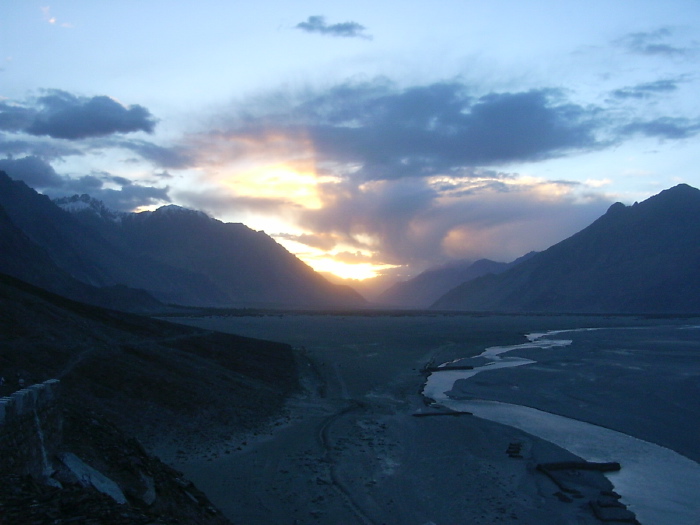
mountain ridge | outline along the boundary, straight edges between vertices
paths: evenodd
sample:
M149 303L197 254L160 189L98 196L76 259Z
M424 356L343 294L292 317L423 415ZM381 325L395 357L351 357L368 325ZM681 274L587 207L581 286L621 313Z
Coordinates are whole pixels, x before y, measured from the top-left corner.
M378 304L395 307L424 309L428 307L451 289L463 283L488 274L498 274L532 256L536 252L531 252L509 263L503 262L498 262L488 259L451 261L443 265L431 268L408 280L396 283L379 295L374 301Z
M224 223L201 212L172 205L155 212L129 213L114 212L88 194L60 199L55 203L19 181L14 181L5 172L0 172L0 204L13 226L46 255L46 259L73 279L99 288L121 286L143 290L161 302L191 306L236 307L244 306L305 308L364 307L365 300L351 288L332 284L262 232L256 232L242 224ZM10 259L20 257L20 253L4 252L0 257L5 259L5 268L12 275ZM40 285L46 278L32 280L31 275L28 281ZM18 272L17 277L27 279L27 272ZM187 232L196 234L187 238Z
M617 202L588 227L498 276L486 276L454 288L433 304L432 309L516 312L621 313L700 313L700 190L681 183L631 207Z

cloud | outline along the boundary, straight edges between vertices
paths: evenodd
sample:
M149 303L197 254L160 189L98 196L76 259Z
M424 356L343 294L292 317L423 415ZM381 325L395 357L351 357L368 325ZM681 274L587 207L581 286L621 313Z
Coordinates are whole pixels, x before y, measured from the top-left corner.
M615 90L611 93L614 98L623 99L647 99L662 94L674 92L678 89L679 80L664 79L651 82L638 84L634 86L625 87Z
M42 11L43 19L50 24L55 24L56 22L56 18L52 15L50 11L50 7L46 6L42 7L40 7L41 11Z
M232 212L239 213L251 212L256 213L278 214L293 205L287 201L273 198L265 198L235 195L231 192L221 188L214 189L209 188L200 190L181 190L174 192L173 197L185 206L204 211L211 216L222 216Z
M364 33L366 28L359 23L351 21L342 23L338 23L330 25L326 23L325 17L321 16L309 16L307 20L296 25L295 28L310 33L317 33L328 36L354 38L359 38L371 40L371 36Z
M601 125L599 108L581 106L567 101L558 90L546 89L514 93L492 93L480 96L471 96L469 87L459 82L444 82L401 89L382 79L370 82L342 84L321 92L306 92L276 99L273 113L264 114L259 107L234 117L224 125L224 130L205 139L223 141L227 149L242 157L265 138L274 135L293 141L310 140L317 159L337 165L352 166L354 176L368 180L385 180L404 177L427 176L462 169L466 166L498 165L509 162L532 161L561 156L575 150L591 150L602 146L594 134ZM280 107L280 100L286 100L286 107Z
M160 188L135 184L124 185L121 189L102 188L89 192L91 196L104 202L108 208L119 211L131 211L139 207L153 205L159 205L172 202L168 194L170 187Z
M177 169L190 167L194 165L194 159L191 153L187 151L187 148L175 146L170 147L162 146L147 141L135 139L114 141L104 145L111 145L130 150L136 153L141 157L151 162L155 165L164 168Z
M300 243L310 247L317 248L324 251L331 251L338 243L339 239L335 236L328 234L301 234L299 235L282 232L280 233L275 233L275 237L279 239L284 239Z
M349 182L326 186L326 201L334 204L318 210L301 211L300 225L314 234L309 245L327 250L342 247L349 253L361 253L374 263L408 266L417 271L457 258L476 258L487 257L502 261L509 261L533 249L544 249L582 229L605 212L611 201L598 194L586 194L581 186L567 182L545 182L517 183L513 176L505 173L476 181L465 178L450 194L439 190L440 181L416 178L381 181L356 185ZM319 239L330 241L321 247ZM293 240L304 242L300 236Z
M35 114L35 111L26 107L8 102L0 101L0 130L15 132L16 131L22 131L31 124Z
M646 55L655 55L669 57L683 56L689 53L691 49L686 47L678 47L665 42L673 36L673 32L670 28L664 27L653 31L647 32L639 32L631 33L617 40L615 43L624 47L631 53Z
M38 136L47 136L60 139L81 139L142 131L152 133L156 123L155 119L145 107L138 105L125 106L108 96L81 97L59 90L47 90L45 95L23 104L0 103L0 130L25 133Z
M73 143L69 143L41 138L32 138L25 140L16 138L8 139L2 134L0 134L0 153L9 156L20 155L31 156L35 156L45 160L55 160L70 156L79 156L84 154L83 149L75 147Z
M700 119L691 119L680 117L662 117L653 120L633 122L621 128L621 133L630 135L639 134L650 137L656 137L662 139L685 139L697 135L700 131Z

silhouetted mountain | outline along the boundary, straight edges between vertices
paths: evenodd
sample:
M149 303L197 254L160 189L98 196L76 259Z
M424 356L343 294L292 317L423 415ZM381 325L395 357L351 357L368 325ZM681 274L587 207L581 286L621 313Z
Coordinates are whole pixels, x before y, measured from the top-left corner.
M414 278L393 285L379 296L375 301L379 304L398 307L422 309L429 307L443 295L456 286L481 276L489 274L499 274L535 254L532 252L510 263L498 262L487 259L481 259L476 261L466 260L455 261L442 266L426 270Z
M0 204L4 209L11 225L44 256L22 255L31 260L39 275L45 274L38 267L54 267L43 279L31 278L30 272L16 272L18 261L8 260L0 265L9 273L40 286L47 286L48 274L57 268L75 280L98 287L113 287L124 296L125 287L145 290L160 301L195 306L240 306L339 307L362 306L365 300L351 289L331 284L263 233L254 231L240 224L225 224L200 213L173 206L141 214L119 213L109 210L100 202L85 196L63 199L57 205L24 184L0 172ZM19 258L13 251L0 253L0 259ZM19 243L16 230L6 242ZM48 288L62 294L60 286ZM69 295L86 301L83 296Z
M253 230L240 223L225 223L209 217L203 213L171 205L153 211L125 216L119 224L120 234L135 254L205 276L229 297L231 303L237 305L277 305L297 307L343 307L364 305L364 299L349 287L332 284L264 233Z
M129 311L144 312L162 308L163 305L145 292L120 285L99 288L82 282L74 278L55 264L46 251L31 240L13 224L3 207L0 204L0 271L45 289L72 299L95 305Z
M681 184L632 206L615 203L605 214L584 230L538 254L514 268L499 275L489 275L459 286L449 292L432 306L436 309L455 309L473 311L622 313L700 313L700 190Z
M149 260L132 257L127 250L107 240L95 225L83 222L54 204L48 197L39 194L21 181L13 181L4 172L0 172L0 204L5 210L12 224L23 233L25 237L44 252L54 265L74 279L96 287L126 287L146 290L160 300L176 302L180 299L196 299L199 293L206 297L220 297L222 301L226 298L211 284L204 277ZM31 283L46 286L45 280L38 280L29 276L8 272ZM15 258L15 253L0 253L0 258ZM85 297L68 294L72 298L93 302ZM63 293L59 288L46 287L59 293ZM35 263L38 275L43 273Z

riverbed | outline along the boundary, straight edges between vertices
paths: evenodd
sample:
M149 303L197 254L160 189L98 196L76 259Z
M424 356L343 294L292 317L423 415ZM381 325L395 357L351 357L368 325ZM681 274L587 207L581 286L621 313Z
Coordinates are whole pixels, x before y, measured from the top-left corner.
M635 372L638 380L654 391L653 368L647 365L652 358L664 362L672 352L676 360L684 353L689 363L676 365L675 381L698 380L697 356L691 350L699 332L696 326L598 330L584 338L589 346L579 345L573 350L569 347L584 330L557 331L528 335L528 342L518 345L490 347L476 357L456 360L443 364L444 368L474 364L474 369L441 371L430 374L423 393L443 406L517 428L558 445L590 462L619 462L624 466L620 472L608 475L625 504L634 512L641 523L664 525L700 524L700 506L696 500L700 490L700 464L668 448L608 428L526 406L489 400L501 396L493 387L510 390L505 396L512 399L514 390L536 406L538 401L520 392L527 367L534 369L533 375L541 379L552 373L585 376L589 382L600 376L611 376L603 372L594 355L604 354L600 346L609 349L610 342L624 340L625 351L617 357L612 373L621 367ZM519 371L519 382L510 384L502 378L489 380L483 377L511 367L526 367ZM669 438L682 429L680 419L672 429L657 425L654 440L669 444L674 440ZM549 366L537 368L537 360L520 357L519 352L546 355ZM686 432L697 437L696 419L686 419ZM687 407L680 406L692 418L693 408L692 400ZM478 390L490 390L486 399L479 398ZM633 350L640 344L645 348L643 357ZM579 383L574 379L565 377L558 382ZM667 371L664 380L673 382L673 375ZM570 389L561 393L565 399L572 393ZM481 382L474 381L478 373ZM553 365L558 357L559 367ZM634 430L628 422L626 428ZM573 339L561 339L568 335ZM637 403L645 402L637 397Z
M445 523L596 524L586 500L560 501L556 487L534 468L539 462L575 460L577 455L528 431L478 417L411 417L426 408L421 393L425 379L423 367L477 356L487 348L528 343L525 334L584 328L606 328L555 337L573 339L570 345L547 349L532 348L500 354L503 361L524 360L531 364L505 367L457 383L448 402L463 403L466 397L523 405L614 430L669 449L696 461L700 456L695 430L688 425L700 421L696 399L700 398L697 332L675 330L690 321L623 317L417 315L405 314L302 315L287 313L254 317L218 317L177 319L190 325L290 343L308 360L299 363L305 371L307 393L290 404L289 413L257 436L237 437L198 457L183 458L177 465L236 523L363 523ZM505 452L513 443L521 447L521 459L514 459ZM590 478L591 495L605 488L603 482Z

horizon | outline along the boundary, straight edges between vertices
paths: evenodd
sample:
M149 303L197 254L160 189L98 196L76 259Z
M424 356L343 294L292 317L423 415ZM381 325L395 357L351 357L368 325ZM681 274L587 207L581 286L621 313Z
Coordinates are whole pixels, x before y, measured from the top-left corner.
M9 0L0 9L4 54L0 59L0 169L52 198L86 193L118 211L150 210L169 203L201 211L224 222L239 222L265 232L320 273L346 278L402 280L452 260L486 258L507 263L531 251L541 251L588 226L617 201L630 205L683 182L698 188L700 105L697 100L700 23L700 5L691 1L579 4L572 2L445 2L436 7L415 3L306 3L302 6L266 1L266 8L217 2L98 5L78 0L53 5Z

